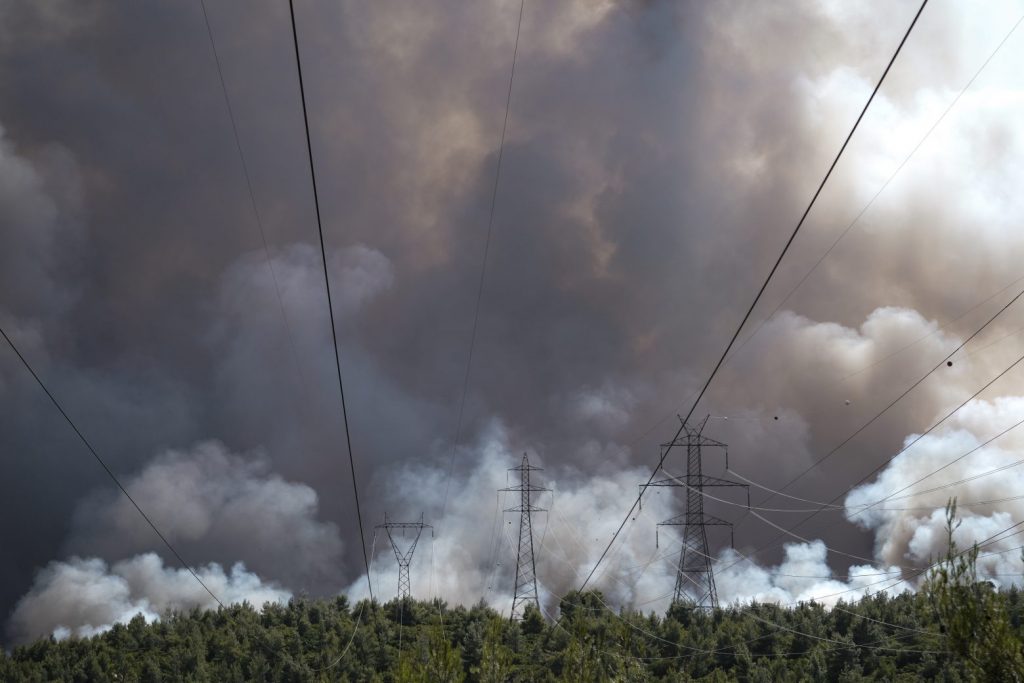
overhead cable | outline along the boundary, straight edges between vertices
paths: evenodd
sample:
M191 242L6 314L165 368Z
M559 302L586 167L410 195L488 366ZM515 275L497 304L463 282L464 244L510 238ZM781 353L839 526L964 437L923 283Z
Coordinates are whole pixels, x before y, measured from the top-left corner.
M928 1L924 0L917 11L876 85L835 157L760 288L690 408L670 444L661 454L658 464L651 473L648 484L652 482L672 448L684 429L732 348L735 342L783 260L844 152L916 24ZM580 588L584 589L605 557L636 508L640 503L646 487L642 487L633 504Z
M135 500L83 433L73 421L60 403L32 367L24 356L4 330L0 326L0 334L17 356L23 365L101 467L171 553L221 608L226 606L221 600L198 575Z
M289 0L289 7L299 86L308 158L324 277L339 392L341 400L341 408L350 468L357 519L368 588L372 600L373 596L368 553L365 540L356 472L344 391L340 359L340 354L336 328L320 208L304 86L293 0Z
M446 479L444 496L442 504L442 520L446 511L457 450L461 441L462 426L479 323L489 253L494 221L510 107L525 0L521 0L519 11L512 59L507 89L503 124L498 149L495 172L480 272L478 283L473 322L466 364L463 379L455 429Z

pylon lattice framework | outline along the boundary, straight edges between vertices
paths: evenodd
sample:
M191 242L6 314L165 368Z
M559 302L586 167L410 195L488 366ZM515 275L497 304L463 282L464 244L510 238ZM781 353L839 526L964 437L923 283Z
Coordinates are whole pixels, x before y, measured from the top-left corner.
M385 530L395 555L399 569L397 598L402 599L409 598L411 594L410 564L419 539L424 528L430 528L433 534L433 526L424 523L422 514L419 522L389 522L385 512L384 523L376 528ZM414 535L412 541L405 550L402 550L393 532L401 531L403 539L407 530L413 531Z
M657 526L684 526L683 541L677 567L673 602L691 602L698 608L718 608L718 600L707 536L707 526L728 526L732 535L732 523L704 513L704 487L743 487L747 492L747 504L749 509L749 485L702 474L702 449L706 447L727 449L726 444L703 436L703 430L710 416L706 416L696 427L684 426L684 434L675 441L661 446L662 450L685 447L687 455L687 474L682 478L670 475L663 479L641 485L641 490L650 487L681 487L686 489L686 508L684 513L661 522ZM726 467L728 469L728 455L725 449Z
M532 513L547 510L532 504L531 493L551 490L546 488L532 485L530 481L530 473L543 470L530 464L524 452L520 467L510 468L509 472L518 472L520 476L520 485L498 490L502 492L520 492L520 505L504 510L507 512L520 512L520 519L516 574L513 601L510 619L515 620L522 617L527 604L532 603L539 609L539 596L537 588L536 568L532 529Z

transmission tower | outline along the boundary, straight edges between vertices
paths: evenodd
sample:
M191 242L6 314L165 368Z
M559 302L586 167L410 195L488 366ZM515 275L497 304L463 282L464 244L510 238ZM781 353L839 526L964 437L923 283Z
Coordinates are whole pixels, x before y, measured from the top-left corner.
M530 495L534 492L542 492L551 490L547 488L531 485L529 473L543 469L529 464L527 455L524 453L520 467L510 468L509 472L519 472L520 482L518 486L500 489L501 492L520 492L520 505L506 509L505 512L520 512L519 536L514 594L510 619L515 620L522 617L526 605L532 603L539 608L532 526L532 513L546 510L532 504Z
M430 528L433 534L432 526L424 523L422 514L419 522L389 522L385 512L384 523L376 528L385 530L395 555L399 567L398 588L397 598L402 599L409 598L411 594L410 564L423 528ZM406 531L413 533L412 542L403 551L398 541L406 539ZM401 532L401 539L396 539L396 532Z
M749 509L749 487L745 484L702 474L702 448L723 448L728 469L728 454L726 444L703 436L702 432L710 416L707 416L693 428L684 424L684 433L673 442L661 445L662 451L672 448L686 448L687 468L685 477L672 476L665 471L666 477L641 486L641 491L648 486L667 487L681 487L686 489L686 512L659 523L656 528L656 546L657 542L657 528L661 526L684 526L683 541L678 561L674 593L674 602L690 602L697 608L718 608L717 593L707 537L707 526L728 526L732 536L732 523L704 513L704 487L743 487L747 493L747 505Z

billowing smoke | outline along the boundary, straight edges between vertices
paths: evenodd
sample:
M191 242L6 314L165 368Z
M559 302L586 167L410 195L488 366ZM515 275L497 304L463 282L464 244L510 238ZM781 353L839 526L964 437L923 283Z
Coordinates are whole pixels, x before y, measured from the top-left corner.
M827 548L821 540L808 543L787 543L784 547L784 560L778 565L765 567L750 561L735 551L727 549L718 558L715 577L720 600L724 604L741 604L755 601L776 603L788 606L812 600L828 605L841 601L851 602L870 594L879 592L900 593L911 589L912 585L901 580L900 567L881 567L870 565L853 565L845 575L837 576L827 561Z
M940 429L919 439L918 435L907 436L907 448L871 482L852 490L845 500L847 519L874 532L876 555L882 562L923 565L945 555L948 544L944 506L955 497L960 522L953 539L961 550L987 540L1024 519L1024 503L1020 496L1024 479L1024 434L1014 426L1024 418L1024 397L1008 396L970 402ZM1004 586L1018 581L1024 567L1020 554L1024 541L1019 532L1005 534L983 549L978 563L979 575Z
M340 588L337 577L344 546L335 525L318 519L318 494L308 485L286 481L269 470L269 462L257 453L244 457L230 453L222 443L204 442L186 451L169 451L156 457L140 473L123 481L128 492L140 504L164 535L187 558L196 558L197 563L215 560L231 565L238 560L262 577L271 577L294 590L322 589L333 581ZM75 514L73 527L66 551L77 555L116 558L136 554L157 545L152 530L120 491L106 490L82 501Z
M53 561L38 573L29 592L19 600L10 618L9 627L12 638L19 643L50 635L60 638L71 636L86 637L108 630L114 623L125 623L140 614L150 622L168 613L217 607L215 600L186 569L165 566L161 558L153 553L146 553L109 565L101 559L72 557L67 561ZM278 585L263 582L240 563L234 564L228 573L220 565L212 563L195 570L203 583L226 605L246 601L258 608L266 602L286 602L292 595Z
M446 469L410 466L395 483L403 504L401 519L391 512L389 518L396 521L418 521L421 512L434 529L424 531L411 568L413 597L438 598L465 605L482 599L507 613L511 604L517 558L520 513L508 510L521 505L520 493L498 490L520 486L519 474L507 470L521 465L522 452L511 445L509 432L499 423L491 423L480 442L472 447L477 462L468 475L458 474L451 482L447 506L442 517L438 496L446 490ZM618 469L616 476L592 475L549 463L531 451L529 464L544 470L531 473L531 485L551 489L532 494L532 505L545 510L533 514L533 535L539 590L543 608L550 614L557 614L557 600L583 582L623 513L623 502L635 497L645 473L641 468ZM602 590L614 604L635 604L638 595L660 594L665 583L672 580L671 567L656 563L655 523L672 515L669 498L653 495L628 525L621 540L594 579L594 586ZM382 530L375 534L375 559L370 570L380 599L391 599L396 588L398 569L387 537ZM361 578L348 589L356 595L366 595L366 584ZM403 551L414 538L409 532L394 537Z
M508 604L517 518L494 493L524 450L546 468L534 535L545 603L583 581L720 352L916 9L916 3L763 3L593 2L527 3L465 411L449 489L449 462L462 395L518 9L516 2L306 2L298 18L305 51L312 131L353 450L366 521L424 516L437 532L416 551L413 595ZM122 13L92 2L0 4L0 320L105 459L193 564L244 565L262 581L316 595L365 590L312 203L286 13L277 2L209 9L268 247L257 229L198 5L166 2ZM864 424L1010 299L1024 259L1019 159L1024 158L1024 102L1015 83L1023 45L1015 36L811 277L720 372L697 412L714 415L708 434L730 444L729 468L771 488L781 486ZM744 560L725 550L725 535L712 537L723 600L827 598L837 588L875 590L863 581L941 552L945 498L961 499L961 545L1024 517L1009 492L1017 470L969 479L1015 459L1017 436L1009 435L907 491L970 478L953 487L860 509L936 469L1013 420L1022 384L1011 374L955 421L927 437L847 498L847 515L823 513L782 544ZM0 397L3 401L0 543L11 552L0 565L0 605L6 614L54 558L110 565L81 573L107 587L121 564L160 548L12 355L0 347ZM780 302L890 177L1019 16L1019 5L929 5L743 336ZM788 493L842 503L850 487L1021 353L1016 307ZM595 579L611 603L659 609L671 590L678 537L654 524L681 512L681 495L651 493ZM134 586L111 613L42 620L19 634L103 626L139 608L152 615L170 603ZM736 552L748 554L764 540L766 525L749 515L736 529ZM378 533L373 571L383 597L394 588L394 564ZM1017 572L1014 552L983 561L991 576ZM737 521L744 505L725 494L708 512ZM704 471L728 478L723 457L709 453ZM49 564L31 596L62 573ZM855 563L825 546L876 560ZM765 513L782 526L798 517Z
M80 214L82 197L80 172L73 156L60 145L48 144L30 157L18 152L4 127L0 125L0 241L5 247L0 254L0 302L4 317L38 320L65 310L74 300L66 270L71 266L70 255L81 240Z

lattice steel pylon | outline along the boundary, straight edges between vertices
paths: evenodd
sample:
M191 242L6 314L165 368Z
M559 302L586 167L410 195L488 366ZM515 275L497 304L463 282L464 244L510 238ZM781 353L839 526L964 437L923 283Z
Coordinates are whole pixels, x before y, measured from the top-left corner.
M411 594L410 566L414 552L423 529L429 527L433 533L432 526L424 523L422 514L419 522L389 522L385 512L384 523L376 528L385 530L395 555L399 569L397 598L402 599L409 598ZM401 531L403 539L407 530L415 531L411 544L403 551L395 537L392 531Z
M520 522L516 572L513 601L510 619L515 620L522 617L526 605L532 602L539 610L539 597L537 587L535 559L532 530L532 513L546 510L532 504L531 493L551 490L547 488L531 485L529 473L543 469L529 464L527 455L525 452L520 466L508 470L520 473L520 485L498 490L502 492L520 492L520 505L506 509L505 512L520 512Z
M687 455L687 468L685 477L672 476L666 472L666 478L641 485L641 489L651 486L666 487L681 487L686 489L686 512L659 523L656 527L656 546L658 526L684 526L683 541L678 561L673 602L691 602L697 608L718 608L718 599L707 536L707 526L728 526L732 534L732 523L704 513L704 487L743 487L747 492L747 505L749 509L749 485L702 474L702 448L707 447L727 449L726 444L703 436L702 432L710 416L707 416L695 427L684 426L684 433L676 441L661 445L662 449L685 447ZM728 454L725 450L726 468L728 468Z

